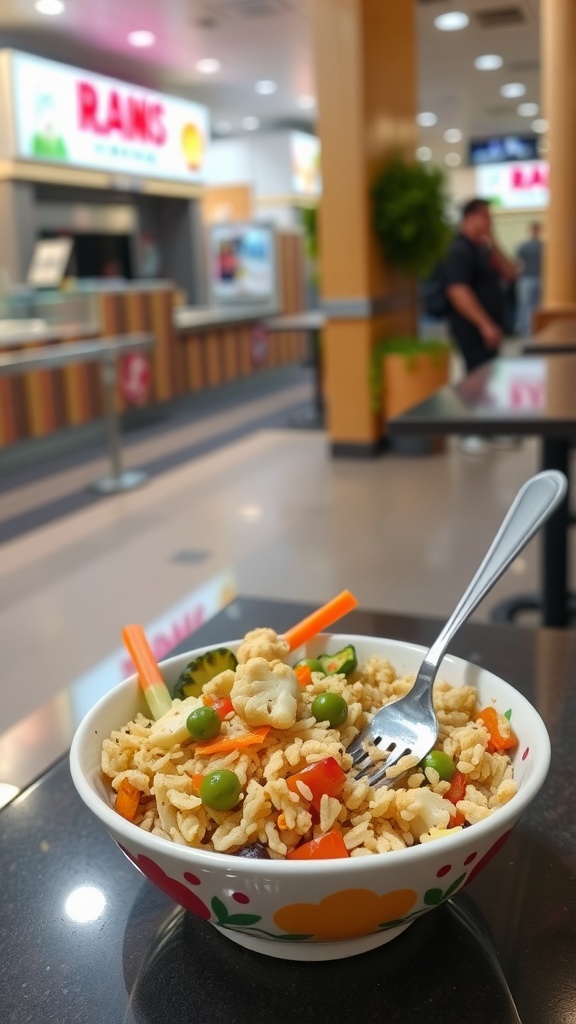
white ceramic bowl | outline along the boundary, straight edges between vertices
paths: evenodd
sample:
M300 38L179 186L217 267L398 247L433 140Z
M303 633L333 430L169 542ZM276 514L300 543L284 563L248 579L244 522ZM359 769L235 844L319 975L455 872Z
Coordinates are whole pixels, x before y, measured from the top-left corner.
M138 710L148 713L136 676L127 679L102 698L79 725L70 752L71 774L80 796L120 846L149 879L182 906L215 925L225 936L250 949L278 957L303 960L335 959L366 951L386 942L404 930L417 917L441 903L469 882L499 849L516 822L543 784L549 767L550 745L546 728L533 706L509 684L481 667L447 655L438 675L453 685L472 684L477 688L481 705L493 701L500 712L511 710L511 722L520 742L513 753L514 773L520 789L513 799L487 819L446 838L404 850L366 857L309 862L250 859L192 849L149 834L115 813L99 774L101 742L110 732L132 719ZM338 634L317 637L296 655L313 657L322 651L334 652L353 642L360 662L376 652L390 660L400 675L417 671L425 649L395 640ZM210 648L202 648L162 662L163 675L170 689L187 662ZM236 651L240 640L222 644Z

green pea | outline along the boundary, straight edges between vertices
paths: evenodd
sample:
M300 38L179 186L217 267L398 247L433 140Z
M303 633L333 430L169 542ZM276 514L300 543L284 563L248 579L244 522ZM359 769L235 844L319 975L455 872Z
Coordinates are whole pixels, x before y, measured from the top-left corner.
M325 675L325 672L322 665L318 659L310 658L303 658L296 662L293 667L295 669L300 666L304 665L308 667L311 672L319 672Z
M198 741L206 740L215 738L219 734L221 727L221 721L219 716L215 710L209 706L205 706L196 709L190 713L186 721L186 727L193 738Z
M434 749L425 756L420 763L423 768L431 768L438 772L441 780L446 781L450 781L456 769L453 760L445 752Z
M241 784L239 778L233 771L226 769L219 769L211 772L205 776L200 786L199 794L204 804L213 809L223 811L232 809L238 802L241 790Z
M311 707L312 715L319 721L328 721L331 727L336 727L341 725L346 721L348 714L348 706L343 697L338 694L331 692L326 692L316 696Z

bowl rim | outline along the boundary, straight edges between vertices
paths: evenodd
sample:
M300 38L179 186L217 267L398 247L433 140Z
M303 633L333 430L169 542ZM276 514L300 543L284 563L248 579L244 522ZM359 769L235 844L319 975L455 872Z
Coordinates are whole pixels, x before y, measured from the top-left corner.
M274 875L294 871L304 874L311 871L330 875L338 874L347 863L346 871L361 874L379 866L397 862L398 856L408 865L430 857L438 848L437 841L386 852L379 855L309 861L241 858L236 854L206 850L174 842L147 832L118 815L95 790L81 767L81 749L86 736L92 729L100 711L117 698L121 691L138 687L138 675L132 674L105 693L84 716L74 734L69 755L69 764L74 785L84 803L112 833L119 833L129 846L137 838L149 851L199 867L237 872L241 869L249 875L265 872ZM531 724L539 736L537 759L530 776L514 796L494 814L466 829L440 840L441 849L457 850L469 845L471 828L480 845L484 836L493 832L498 836L513 827L541 788L547 776L551 758L551 746L548 731L538 711L518 689L483 666L449 653L444 656L443 661L456 667L469 666L492 677L514 694L515 703L520 705L531 719ZM422 656L428 651L427 647L398 639L347 633L321 633L313 641L322 638L338 643L345 638L348 642L374 640L399 646ZM215 648L216 644L206 644L158 662L161 670ZM226 640L217 645L231 647L242 644L242 640ZM297 659L299 649L290 653Z

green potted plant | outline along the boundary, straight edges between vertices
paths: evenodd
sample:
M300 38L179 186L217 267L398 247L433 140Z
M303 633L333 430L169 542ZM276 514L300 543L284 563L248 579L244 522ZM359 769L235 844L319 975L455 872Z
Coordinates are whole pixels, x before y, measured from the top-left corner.
M372 186L373 226L388 265L401 271L415 281L429 276L446 253L452 232L446 216L447 200L444 175L440 169L406 161L396 156L382 168ZM371 391L384 422L425 398L449 380L450 344L445 341L422 341L417 337L397 337L382 340L375 348L373 354ZM430 450L430 442L412 443L412 449L419 454Z

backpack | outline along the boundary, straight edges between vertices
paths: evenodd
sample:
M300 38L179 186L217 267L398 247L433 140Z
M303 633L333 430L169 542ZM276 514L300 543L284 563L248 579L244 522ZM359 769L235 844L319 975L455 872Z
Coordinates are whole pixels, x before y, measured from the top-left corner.
M443 262L439 263L431 276L422 283L422 297L424 309L427 315L440 319L444 318L449 314L451 307L446 294L446 288Z

